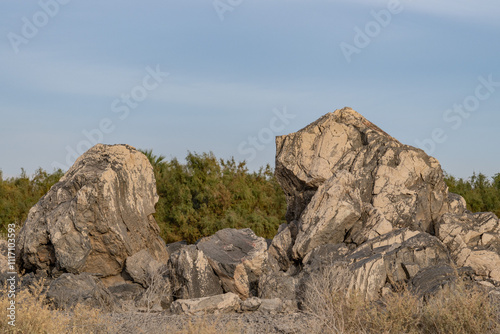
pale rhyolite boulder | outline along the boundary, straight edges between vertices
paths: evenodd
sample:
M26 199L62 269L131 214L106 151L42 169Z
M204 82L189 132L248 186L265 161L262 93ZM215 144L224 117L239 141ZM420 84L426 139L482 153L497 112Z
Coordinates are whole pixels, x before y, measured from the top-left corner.
M298 132L276 138L276 176L286 195L288 204L287 217L290 231L283 230L273 242L270 251L286 269L286 256L292 256L290 260L300 260L316 247L329 243L350 242L358 245L368 240L397 228L406 228L433 233L435 225L444 213L449 210L448 192L440 165L437 160L427 155L424 151L400 143L349 107L325 115Z
M115 145L111 146L98 144L82 155L56 185L30 210L27 220L19 233L18 244L18 262L20 270L33 271L39 269L54 270L78 274L84 272L104 277L122 273L126 258L145 248L153 258L160 262L167 262L168 256L164 242L159 235L159 228L152 215L155 211L155 205L158 200L153 169L145 155L128 145Z

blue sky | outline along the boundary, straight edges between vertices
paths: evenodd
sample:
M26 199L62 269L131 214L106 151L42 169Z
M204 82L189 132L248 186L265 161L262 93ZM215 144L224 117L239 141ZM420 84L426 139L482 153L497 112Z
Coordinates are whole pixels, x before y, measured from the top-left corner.
M273 136L295 132L326 113L345 106L351 107L405 144L422 147L439 160L446 171L460 177L469 177L474 170L492 176L500 171L500 151L498 129L500 125L500 5L492 0L473 2L466 0L443 1L289 0L117 1L47 0L26 2L7 0L0 3L0 168L5 176L18 176L23 166L29 174L41 167L50 171L57 167L68 167L80 153L95 142L128 144L182 160L188 152L213 152L217 157L247 160L251 170L266 164L274 165L275 148Z

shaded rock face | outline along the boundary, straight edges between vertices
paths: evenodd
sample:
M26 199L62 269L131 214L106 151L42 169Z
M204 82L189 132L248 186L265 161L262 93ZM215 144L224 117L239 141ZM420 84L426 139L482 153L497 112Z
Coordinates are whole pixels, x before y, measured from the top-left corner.
M173 296L177 299L187 299L198 298L216 295L223 293L221 282L214 272L205 254L194 245L190 245L180 249L171 255L169 262L170 274L172 278L173 292Z
M291 242L287 245L273 240L273 248L278 249L279 258L282 263L287 252L291 253L292 261L301 260L313 249L323 244L347 242L358 245L369 239L388 232L395 228L405 228L433 233L435 224L449 208L448 193L439 162L420 150L400 143L350 108L345 108L325 115L300 131L276 139L277 154L275 174L286 195L288 204L287 219L291 225L290 232L282 231L285 236L289 232Z
M221 280L224 291L238 294L243 300L251 296L256 296L259 278L262 272L262 268L267 258L267 243L265 239L261 237L257 237L252 230L248 229L236 230L238 229L222 229L212 236L201 239L196 247L204 253L215 272Z
M148 251L144 249L127 258L125 268L126 273L132 278L134 282L141 284L144 288L148 288L150 285L152 280L155 278L154 275L159 275L167 270L162 270L161 266L166 266L153 258Z
M85 272L104 277L118 274L122 271L126 258L145 248L157 261L164 262L168 259L164 241L159 236L159 228L152 215L155 211L154 207L158 199L153 170L144 154L127 145L115 145L111 146L98 144L81 156L63 177L31 210L18 238L18 263L21 270L34 271L38 269L78 274Z
M70 309L79 304L83 304L90 307L104 309L110 311L115 309L116 305L116 300L113 295L109 292L100 280L95 277L85 273L76 275L67 273L60 276L60 277L51 282L47 292L48 299L52 301L55 307L61 309Z

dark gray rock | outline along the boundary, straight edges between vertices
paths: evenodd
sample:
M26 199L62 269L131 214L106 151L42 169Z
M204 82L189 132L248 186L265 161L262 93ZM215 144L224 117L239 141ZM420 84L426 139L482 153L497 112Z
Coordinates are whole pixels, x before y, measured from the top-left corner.
M150 285L154 275L158 275L162 264L154 259L151 255L147 250L144 249L127 258L125 265L125 269L127 274L132 278L134 282L141 284L144 288L148 288Z
M182 248L188 245L189 244L185 241L179 241L177 242L171 243L166 245L167 253L168 251L169 256L176 252Z
M47 297L53 304L58 309L70 310L80 303L87 306L102 309L108 311L114 310L117 304L117 302L113 296L100 280L95 277L85 273L77 275L66 273L51 282L47 292Z
M223 292L221 281L214 271L203 251L199 250L195 245L189 245L181 248L171 255L169 262L170 275L172 284L173 296L177 299L188 299L212 296L222 294Z
M282 300L292 300L296 301L298 296L299 285L300 281L298 276L292 276L284 272L280 271L274 271L276 272L265 273L260 277L259 284L259 290L258 297L264 299L271 299L278 298Z
M265 239L261 237L257 237L253 231L249 229L222 229L212 236L201 239L197 244L197 248L203 251L214 270L221 280L223 285L224 291L237 293L243 299L257 295L257 290L259 278L264 264L267 259L267 244Z
M442 289L445 285L449 284L457 279L458 273L456 269L449 265L443 264L441 265L433 266L421 269L410 281L410 286L414 291L422 296L426 297L434 294L438 291Z
M135 301L140 299L146 289L142 285L135 283L121 283L107 288L110 292L117 300L122 301Z

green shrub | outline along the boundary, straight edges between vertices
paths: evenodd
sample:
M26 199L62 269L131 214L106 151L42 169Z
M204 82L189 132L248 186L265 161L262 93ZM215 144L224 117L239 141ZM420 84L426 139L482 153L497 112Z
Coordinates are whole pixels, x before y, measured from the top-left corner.
M144 151L154 167L158 193L160 198L155 217L161 229L162 236L166 242L185 240L192 243L202 237L210 235L223 228L251 228L257 235L267 238L272 238L276 233L278 226L285 221L286 203L284 194L274 177L273 172L269 165L256 172L249 172L244 162L236 163L234 159L226 160L218 159L211 153L198 154L194 153L188 153L185 164L181 164L176 158L166 162L162 156L157 157L150 151Z
M29 210L32 206L38 202L41 197L47 193L51 186L58 182L63 175L62 170L57 170L52 173L49 173L39 168L31 178L27 176L26 172L23 169L20 176L15 178L9 178L4 180L0 170L0 234L5 234L7 225L15 222L19 226L26 220Z

